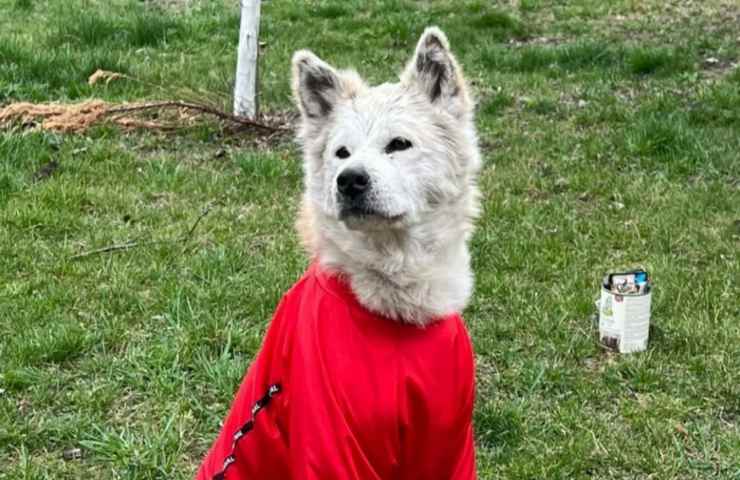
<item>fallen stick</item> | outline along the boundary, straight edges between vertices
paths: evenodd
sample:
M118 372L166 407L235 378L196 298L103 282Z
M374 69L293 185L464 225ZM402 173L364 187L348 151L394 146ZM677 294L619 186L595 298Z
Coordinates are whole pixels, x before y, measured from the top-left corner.
M106 114L126 113L146 110L168 108L180 108L192 110L213 115L221 119L242 125L258 128L272 132L282 131L286 130L284 127L272 126L264 124L248 118L229 114L215 108L205 105L180 101L164 101L128 106L107 108Z
M131 241L123 244L115 244L111 245L101 248L80 253L69 257L70 260L74 260L102 253L118 251L127 250L141 245L140 242ZM154 243L152 242L144 242L147 243Z
M206 206L202 211L200 215L193 224L187 233L183 238L183 240L187 240L191 238L195 230L203 218L209 214L215 202L212 202Z

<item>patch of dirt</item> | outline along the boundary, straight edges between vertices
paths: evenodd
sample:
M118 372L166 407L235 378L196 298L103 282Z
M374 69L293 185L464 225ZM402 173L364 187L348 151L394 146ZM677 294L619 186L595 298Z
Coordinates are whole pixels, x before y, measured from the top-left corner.
M516 47L535 45L555 46L563 44L573 40L571 39L560 36L554 37L542 36L537 37L533 37L521 39L512 39L508 41L509 45Z
M659 1L635 2L629 11L623 11L613 15L606 16L598 20L595 25L598 29L632 41L653 43L659 40L664 43L671 39L679 41L689 32L719 35L730 35L737 31L737 27L740 23L740 5L734 0L681 0Z
M493 388L497 378L499 377L499 372L492 357L476 354L476 359L475 363L476 367L476 382L478 386L477 391L478 389L479 394L483 392L490 392Z
M164 9L165 8L170 9L183 10L189 8L194 3L193 0L142 0L147 6Z
M550 193L542 189L538 188L534 186L529 186L526 192L526 198L533 201L546 200L550 198Z
M33 178L34 182L42 181L48 178L54 174L58 170L60 165L58 161L52 160L42 166L34 173Z
M721 59L713 56L709 56L704 58L700 65L704 77L710 79L718 79L732 73L740 67L740 62L727 60L728 59Z

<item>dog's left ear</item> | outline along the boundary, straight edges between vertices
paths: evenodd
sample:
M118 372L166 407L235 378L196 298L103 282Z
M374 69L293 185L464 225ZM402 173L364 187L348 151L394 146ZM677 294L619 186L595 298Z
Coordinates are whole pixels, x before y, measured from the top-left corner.
M422 91L433 104L441 106L455 117L459 117L472 111L473 107L461 69L451 52L446 35L438 27L428 27L421 36L417 45L416 50L401 76L401 83L408 85L414 85Z

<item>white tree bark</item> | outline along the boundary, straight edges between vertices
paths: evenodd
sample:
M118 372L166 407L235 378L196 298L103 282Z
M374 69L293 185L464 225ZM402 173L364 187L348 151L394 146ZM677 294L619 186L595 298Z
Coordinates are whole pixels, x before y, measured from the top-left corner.
M258 60L259 38L260 6L260 0L241 0L241 14L240 29L234 98L234 115L250 118L256 118L258 111L258 103L257 99L258 87Z

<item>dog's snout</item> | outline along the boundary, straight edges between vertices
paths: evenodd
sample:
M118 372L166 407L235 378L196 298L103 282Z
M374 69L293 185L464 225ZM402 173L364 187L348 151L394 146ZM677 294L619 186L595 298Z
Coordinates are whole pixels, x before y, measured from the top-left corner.
M345 196L351 198L356 198L363 194L370 187L370 178L367 172L363 169L345 169L337 178L337 186L340 193Z

